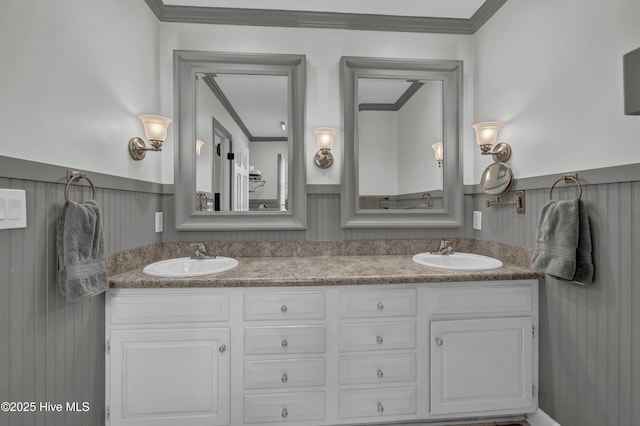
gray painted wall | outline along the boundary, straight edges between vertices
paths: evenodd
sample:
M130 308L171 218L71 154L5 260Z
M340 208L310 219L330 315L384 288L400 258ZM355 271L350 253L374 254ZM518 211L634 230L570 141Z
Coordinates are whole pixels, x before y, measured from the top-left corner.
M636 181L585 186L583 197L589 211L594 246L595 282L587 287L569 284L550 278L545 279L540 285L540 407L564 426L630 426L638 424L640 417L640 284L640 182ZM471 231L471 237L502 242L521 246L534 247L537 218L540 209L548 200L548 187L555 181L551 177L544 189L526 190L527 214L518 216L512 208L504 207L487 209L484 205L486 197L479 195L473 196L473 209L483 211L483 231ZM572 197L576 195L575 188L554 189L554 199Z
M64 202L64 184L0 178L0 188L26 189L27 199L27 229L0 230L0 401L26 401L59 403L74 402L90 402L90 411L86 413L19 413L9 414L0 412L0 425L20 426L25 425L88 426L104 424L104 296L95 297L70 305L58 293L55 280L56 274L55 229L58 213ZM160 205L160 195L98 188L96 199L103 208L103 220L106 251L110 253L160 241L149 220ZM73 199L78 200L91 195L87 188L70 190Z

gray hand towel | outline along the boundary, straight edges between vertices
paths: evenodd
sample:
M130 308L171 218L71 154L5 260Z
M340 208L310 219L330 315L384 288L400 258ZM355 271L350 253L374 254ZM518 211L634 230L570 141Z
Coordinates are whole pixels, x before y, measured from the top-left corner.
M65 296L68 302L75 302L87 297L99 294L108 288L108 281L105 267L104 248L101 213L99 205L95 201L91 200L80 204L70 200L64 206L58 221L57 232L58 274L57 278L59 291Z
M538 222L536 244L532 260L532 267L552 276L580 284L585 284L593 282L594 268L592 261L592 249L589 219L586 207L582 201L578 199L571 200L549 201L541 210Z

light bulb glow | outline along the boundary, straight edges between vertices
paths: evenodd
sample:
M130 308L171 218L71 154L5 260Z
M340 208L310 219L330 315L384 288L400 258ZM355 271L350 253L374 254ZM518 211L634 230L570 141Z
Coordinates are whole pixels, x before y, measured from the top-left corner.
M167 136L167 131L168 127L172 120L166 117L155 115L140 115L139 118L142 123L143 123L146 137L150 141L164 141Z
M500 122L480 122L472 125L476 133L476 141L478 145L492 145L496 142L498 133L503 124Z
M199 156L200 156L201 152L201 149L205 142L203 140L199 139L197 139L196 142L196 155Z
M432 148L434 152L435 160L438 161L442 161L443 159L443 142L439 142L432 144Z
M321 149L332 149L334 142L334 138L338 130L334 128L317 128L313 130L316 135L318 148Z

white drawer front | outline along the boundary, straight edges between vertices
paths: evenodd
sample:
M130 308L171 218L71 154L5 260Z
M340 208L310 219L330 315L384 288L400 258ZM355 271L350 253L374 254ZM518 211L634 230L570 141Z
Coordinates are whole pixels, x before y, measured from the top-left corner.
M244 294L244 320L275 320L310 319L325 319L325 299L324 292L266 292L254 293Z
M111 324L164 323L209 322L229 321L229 313L230 297L228 293L205 294L184 294L184 292L164 292L160 294L129 294L125 295L117 294L110 295L110 304Z
M339 326L339 352L356 351L407 349L412 349L416 347L416 325L415 321L387 323L387 322L360 324L344 324Z
M257 423L259 424L302 421L321 420L325 418L325 397L324 392L298 392L292 393L254 394L244 396L244 423Z
M281 389L292 387L323 386L325 383L325 359L321 358L314 359L288 359L282 360L248 361L244 361L244 389L257 389L268 388Z
M386 388L363 390L345 390L339 392L339 418L355 418L360 417L364 418L405 415L414 415L417 413L416 398L416 387L410 387L406 388Z
M532 312L534 300L532 287L528 285L516 286L483 286L479 284L472 286L438 287L429 289L429 315L452 314L496 314L510 312Z
M248 355L267 354L291 354L314 353L325 353L325 326L321 325L314 326L288 326L266 327L245 327L244 332L244 353Z
M368 291L352 290L341 291L339 295L339 318L345 318L385 317L398 316L414 316L416 313L416 304L417 298L416 289L398 289L396 290L372 290Z
M416 380L416 356L413 354L394 354L392 355L358 356L343 356L339 358L338 365L338 381L339 385L359 384L401 382L408 382Z

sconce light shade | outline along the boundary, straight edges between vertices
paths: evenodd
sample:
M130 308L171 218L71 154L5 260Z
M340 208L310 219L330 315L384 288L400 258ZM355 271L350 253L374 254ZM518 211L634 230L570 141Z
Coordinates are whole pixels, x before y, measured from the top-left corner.
M329 167L333 164L333 157L330 151L333 147L334 139L338 129L322 127L324 128L315 128L314 132L316 135L317 143L319 150L316 154L314 160L315 164L320 168L325 169Z
M439 142L435 143L431 146L434 152L434 156L436 161L438 162L438 167L441 167L443 163L443 142Z
M197 139L196 142L196 156L200 156L202 147L205 143L203 140L199 139Z
M145 156L147 151L161 151L162 144L167 136L167 129L172 120L166 117L157 115L141 115L138 117L143 124L145 133L147 138L152 146L152 148L147 148L143 140L138 137L131 138L129 142L129 151L132 158L137 161L142 160Z

